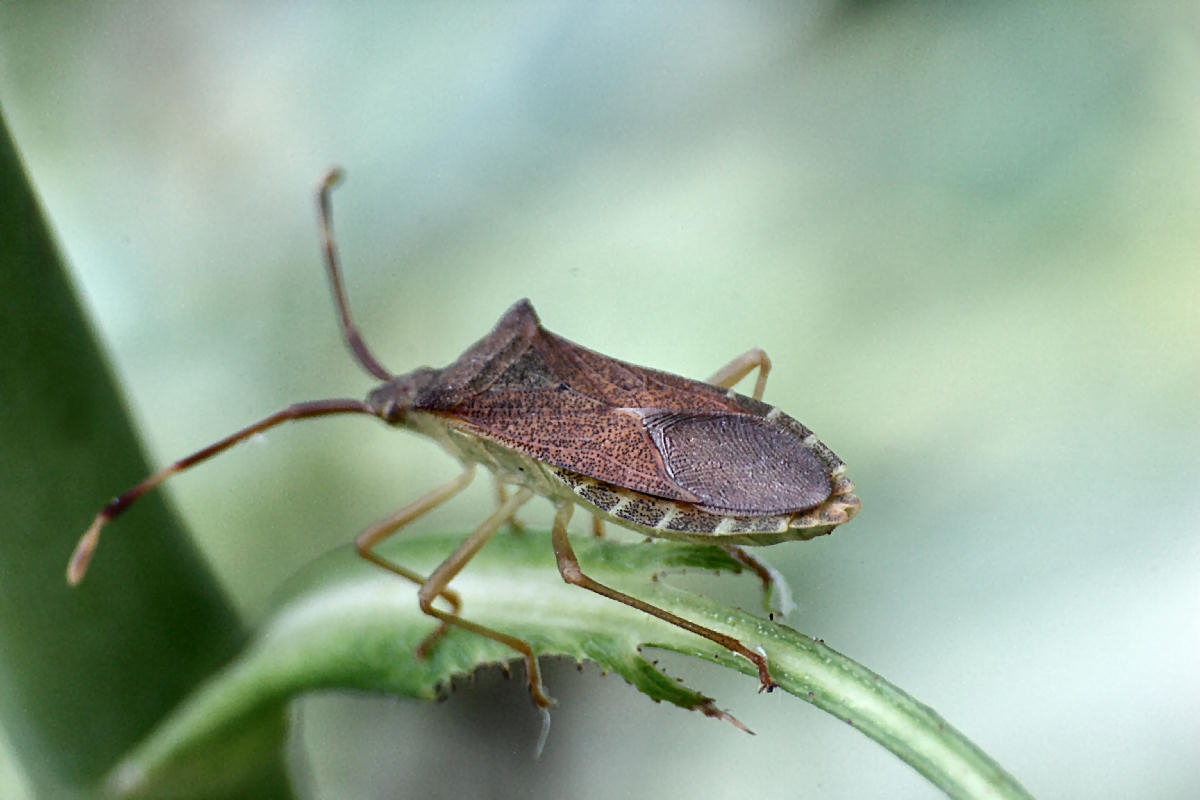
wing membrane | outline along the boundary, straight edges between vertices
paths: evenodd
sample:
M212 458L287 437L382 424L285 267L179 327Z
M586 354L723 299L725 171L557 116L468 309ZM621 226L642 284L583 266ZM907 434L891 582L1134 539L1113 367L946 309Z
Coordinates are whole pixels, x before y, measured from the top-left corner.
M762 418L769 406L709 385L616 360L579 346L538 327L524 327L517 343L510 341L504 368L467 375L450 397L444 392L421 406L452 416L479 434L536 459L645 494L745 513L773 513L811 507L829 495L828 481L820 483L821 464L792 431ZM452 368L462 374L465 364L462 359Z

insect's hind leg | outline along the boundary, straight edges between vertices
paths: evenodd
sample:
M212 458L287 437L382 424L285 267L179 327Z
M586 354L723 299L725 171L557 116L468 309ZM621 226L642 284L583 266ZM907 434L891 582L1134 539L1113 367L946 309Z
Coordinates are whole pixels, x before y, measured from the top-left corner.
M474 465L468 465L456 479L434 489L394 514L363 531L354 541L359 556L393 573L422 586L427 583L427 578L376 553L373 548L405 525L455 496L469 484L474 475ZM445 632L447 626L445 622L418 647L418 654L426 652ZM461 599L451 590L444 588L439 594L449 603L455 614L461 609Z
M752 396L755 400L761 400L765 389L766 380L771 368L771 362L764 350L758 348L752 348L730 362L708 378L706 382L721 388L729 389L756 368L759 370Z
M616 601L627 605L710 640L719 645L746 658L756 666L761 686L759 691L769 691L776 686L769 672L765 655L751 650L735 638L695 623L598 582L584 574L567 536L567 526L575 505L570 501L563 501L558 504L552 530L553 545L560 574L568 584L579 586Z
M795 607L787 581L779 571L741 546L735 545L720 545L729 555L752 571L760 580L763 586L763 606L769 611L774 607L786 618Z

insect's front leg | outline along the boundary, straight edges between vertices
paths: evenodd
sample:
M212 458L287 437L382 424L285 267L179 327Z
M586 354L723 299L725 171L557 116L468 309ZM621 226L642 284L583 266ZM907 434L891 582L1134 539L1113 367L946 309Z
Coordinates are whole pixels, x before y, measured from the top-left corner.
M627 605L710 640L723 647L746 658L756 666L761 684L760 691L769 691L776 687L768 668L765 654L751 650L735 638L698 624L601 583L584 574L567 536L567 526L574 508L573 501L565 500L559 502L552 530L553 545L560 574L568 584L579 586L616 601Z
M771 368L771 362L764 350L757 348L753 348L734 359L711 376L706 382L721 388L729 389L757 367L759 371L752 397L761 401L765 387L766 380Z
M362 532L354 541L359 556L395 574L405 578L419 585L425 585L427 578L380 555L373 550L375 546L398 531L402 527L458 494L470 483L474 474L475 465L468 465L457 478L429 492L399 511ZM456 613L461 609L461 601L457 594L448 589L443 589L441 595ZM447 625L443 625L421 643L420 650L430 645L444 634Z

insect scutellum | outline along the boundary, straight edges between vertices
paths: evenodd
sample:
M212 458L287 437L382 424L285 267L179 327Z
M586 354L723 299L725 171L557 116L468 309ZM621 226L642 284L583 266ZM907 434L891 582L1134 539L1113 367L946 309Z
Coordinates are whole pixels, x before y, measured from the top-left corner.
M344 413L366 414L433 438L464 466L460 475L361 533L355 541L360 556L418 585L421 610L441 622L417 650L425 655L452 625L506 644L524 657L532 699L543 709L552 703L543 687L535 654L527 642L462 617L461 601L448 585L487 540L536 494L549 499L556 507L551 539L563 579L705 637L756 664L762 690L773 688L765 652L595 581L583 572L567 536L567 523L576 504L600 519L655 537L722 545L764 577L770 571L738 545L761 545L822 535L852 518L861 506L841 461L807 427L761 400L771 362L763 351L752 348L703 382L633 365L584 348L545 330L527 299L513 305L490 332L444 369L423 367L398 376L382 366L364 342L350 314L332 229L331 190L342 174L334 168L323 178L317 194L324 260L344 339L362 369L382 381L365 399L318 400L291 405L160 470L104 506L80 540L67 567L68 582L76 585L85 575L102 527L159 482L261 431L290 420ZM500 485L518 488L511 496L502 491L499 506L427 577L381 556L374 548L409 522L451 498L468 485L479 463L495 474ZM737 393L731 387L755 369L759 370L752 398ZM434 606L440 596L452 610ZM705 713L737 721L710 708Z

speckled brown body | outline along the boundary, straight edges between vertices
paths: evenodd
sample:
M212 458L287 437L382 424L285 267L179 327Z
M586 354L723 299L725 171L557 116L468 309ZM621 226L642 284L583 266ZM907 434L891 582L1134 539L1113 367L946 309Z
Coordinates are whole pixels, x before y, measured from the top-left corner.
M448 585L488 540L534 494L549 498L557 507L550 537L562 579L710 640L755 664L762 692L774 687L764 645L751 647L728 634L684 618L593 579L582 570L566 531L576 504L595 515L650 536L720 544L759 575L768 589L776 580L774 572L737 546L816 537L851 519L860 507L842 463L810 430L778 409L760 402L770 362L762 350L747 350L704 383L618 361L567 341L543 329L527 300L516 302L489 333L443 370L424 367L399 376L383 367L364 342L350 314L333 237L329 194L341 175L335 168L322 178L317 197L325 262L344 339L361 368L383 382L363 400L334 398L292 404L159 470L103 506L81 537L68 563L66 578L73 585L83 580L104 526L164 480L283 422L340 414L370 415L433 437L465 465L462 474L359 533L354 542L359 556L418 586L419 608L441 624L418 645L417 655L426 656L451 626L506 644L525 659L531 698L544 712L553 702L544 690L534 648L529 642L462 617L459 596ZM420 574L379 554L375 547L413 520L454 496L470 483L477 463L488 467L500 479L499 504L429 575ZM755 369L759 372L752 399L728 389ZM699 696L688 706L745 727ZM509 497L502 484L522 487ZM434 604L440 597L451 611Z
M570 499L603 518L654 537L742 544L764 544L815 537L852 518L860 506L842 462L805 426L770 405L716 386L618 361L562 339L542 328L530 304L523 299L510 308L492 331L445 369L422 368L389 381L371 393L366 404L381 418L431 436L464 463L482 463L506 483L524 486L551 499Z

